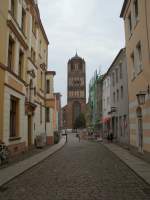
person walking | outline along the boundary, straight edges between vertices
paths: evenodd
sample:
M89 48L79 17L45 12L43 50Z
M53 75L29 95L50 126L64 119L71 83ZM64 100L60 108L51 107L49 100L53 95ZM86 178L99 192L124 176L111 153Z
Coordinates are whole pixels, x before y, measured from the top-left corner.
M79 141L80 143L80 134L78 135Z

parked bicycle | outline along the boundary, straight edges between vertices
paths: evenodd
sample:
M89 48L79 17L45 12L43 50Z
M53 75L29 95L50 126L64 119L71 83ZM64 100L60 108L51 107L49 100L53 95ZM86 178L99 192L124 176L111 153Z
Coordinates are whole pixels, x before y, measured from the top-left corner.
M0 143L0 165L4 164L2 163L7 163L9 158L9 152L7 147L4 143Z

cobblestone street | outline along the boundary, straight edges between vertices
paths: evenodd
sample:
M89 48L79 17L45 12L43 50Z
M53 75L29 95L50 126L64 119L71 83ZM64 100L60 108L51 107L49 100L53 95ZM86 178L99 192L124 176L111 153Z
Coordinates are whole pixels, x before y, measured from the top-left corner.
M112 153L101 144L96 142L78 141L74 134L70 134L68 141L64 148L48 158L38 165L27 171L7 184L0 188L0 200L150 200L150 187Z

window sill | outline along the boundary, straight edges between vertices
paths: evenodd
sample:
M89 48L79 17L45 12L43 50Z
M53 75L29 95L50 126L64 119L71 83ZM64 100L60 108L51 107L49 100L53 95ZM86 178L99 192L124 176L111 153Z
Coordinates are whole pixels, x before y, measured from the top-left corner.
M131 30L129 37L129 41L130 40L132 36L132 32Z
M13 141L20 140L22 138L20 137L11 137L10 136L9 141Z
M138 75L142 73L143 71L144 70L140 69L137 74Z
M139 18L137 18L135 22L134 29L135 30L139 22Z
M35 33L32 29L32 32L35 38L37 38L36 35L36 31Z
M135 74L131 79L131 81L134 81L136 78Z

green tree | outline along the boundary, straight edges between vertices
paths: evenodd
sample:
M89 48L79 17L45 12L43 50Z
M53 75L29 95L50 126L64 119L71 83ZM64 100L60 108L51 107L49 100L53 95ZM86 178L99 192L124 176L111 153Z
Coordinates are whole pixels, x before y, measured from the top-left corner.
M79 128L85 128L86 126L86 122L85 117L83 113L79 113L81 114L76 118L74 125L75 130L76 129Z

